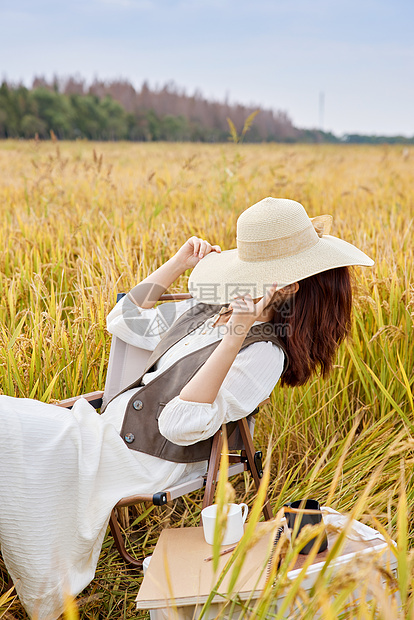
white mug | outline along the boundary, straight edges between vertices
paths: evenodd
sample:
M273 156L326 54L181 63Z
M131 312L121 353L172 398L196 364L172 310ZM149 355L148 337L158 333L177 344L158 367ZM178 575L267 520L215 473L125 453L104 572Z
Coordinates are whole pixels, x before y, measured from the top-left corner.
M226 528L221 545L228 545L236 543L242 538L244 531L244 525L248 512L248 506L244 503L238 504L230 503L228 512ZM217 510L217 503L204 508L201 512L205 540L208 544L213 545Z

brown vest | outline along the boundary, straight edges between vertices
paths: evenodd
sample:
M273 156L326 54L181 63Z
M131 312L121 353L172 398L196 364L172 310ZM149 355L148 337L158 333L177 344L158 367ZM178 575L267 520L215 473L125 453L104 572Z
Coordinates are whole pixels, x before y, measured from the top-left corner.
M181 390L196 373L219 344L220 339L178 360L149 383L140 387L142 378L155 364L161 356L177 342L200 326L209 318L218 312L222 306L203 304L197 304L178 318L164 335L150 357L144 370L138 379L124 389L120 393L137 387L141 388L131 397L127 405L121 431L121 436L129 448L170 461L183 463L207 460L211 452L212 437L189 446L181 446L174 444L161 435L158 428L158 418L165 405L173 398L179 394ZM263 323L251 327L243 343L241 349L260 341L270 341L282 348L285 354L285 371L288 363L286 353L272 323ZM228 436L233 431L235 424L228 424Z

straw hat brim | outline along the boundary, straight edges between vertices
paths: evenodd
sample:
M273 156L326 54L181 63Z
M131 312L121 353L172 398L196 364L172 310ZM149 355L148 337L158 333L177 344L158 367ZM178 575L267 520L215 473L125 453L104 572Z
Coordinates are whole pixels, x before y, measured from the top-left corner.
M288 257L266 261L243 261L239 258L237 249L227 250L220 253L212 252L200 260L193 270L189 278L188 285L190 294L199 301L208 304L227 304L233 301L234 295L244 295L249 293L253 299L263 296L268 287L277 281L277 290L315 274L334 268L353 265L372 266L375 262L363 252L350 243L330 235L323 235L313 247Z

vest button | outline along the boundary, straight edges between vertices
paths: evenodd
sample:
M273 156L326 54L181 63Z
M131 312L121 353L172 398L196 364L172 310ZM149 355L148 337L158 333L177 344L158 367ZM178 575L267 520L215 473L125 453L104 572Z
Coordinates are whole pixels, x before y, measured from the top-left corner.
M137 400L133 402L133 408L138 411L139 409L140 411L143 407L143 404L141 400Z
M124 437L125 442L130 443L132 443L135 439L135 437L133 433L127 433Z

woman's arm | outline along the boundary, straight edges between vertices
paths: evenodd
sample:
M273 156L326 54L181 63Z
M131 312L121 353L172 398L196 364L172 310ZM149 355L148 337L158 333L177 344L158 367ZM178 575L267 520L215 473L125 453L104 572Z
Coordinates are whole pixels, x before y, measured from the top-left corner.
M211 246L208 242L193 236L187 241L173 257L134 288L116 304L107 317L107 328L109 332L129 344L146 350L153 351L166 331L181 314L198 302L191 298L184 301L171 304L160 304L155 310L153 307L155 303L174 280L187 269L198 263L204 255L212 251L221 251L219 246Z
M193 268L203 257L213 251L217 252L221 252L220 246L216 245L212 246L209 242L194 236L193 236L179 249L175 255L132 289L128 294L129 299L135 304L141 308L146 309L152 308L172 283L189 268Z
M183 400L204 403L213 403L224 380L241 347L250 328L272 298L276 290L276 283L269 288L264 296L255 304L250 295L235 299L230 305L234 310L227 324L227 333L223 336L222 340L203 365L181 391L179 397Z
M184 401L178 396L169 401L162 411L158 419L160 433L167 439L173 443L184 446L193 444L213 436L222 425L248 416L266 398L271 394L283 371L285 355L281 349L270 341L260 341L252 344L239 352L223 382L213 404Z
M165 333L178 318L197 303L196 299L190 298L185 300L172 303L165 303L159 304L157 308L142 309L132 302L127 295L116 304L107 317L107 331L113 335L119 338L126 343L138 348L153 351Z

